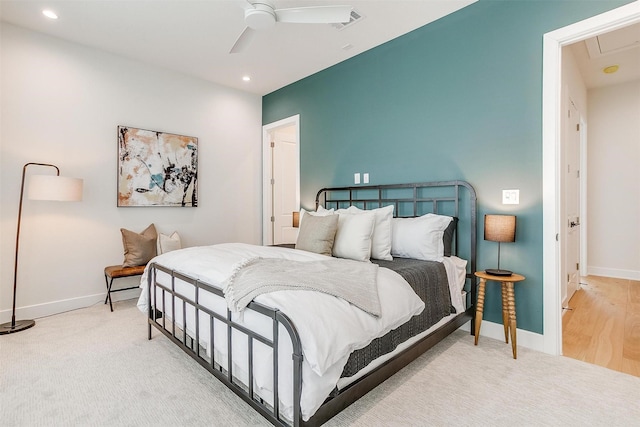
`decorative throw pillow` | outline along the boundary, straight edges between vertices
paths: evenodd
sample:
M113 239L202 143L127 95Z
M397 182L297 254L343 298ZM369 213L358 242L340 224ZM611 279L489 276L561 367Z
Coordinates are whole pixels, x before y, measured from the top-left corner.
M338 225L338 215L317 216L313 215L308 215L303 223L301 221L295 248L307 251L321 254L331 256Z
M333 208L328 210L324 208L320 205L317 210L318 211L308 211L303 208L300 209L299 220L299 227L302 223L305 215L314 216L325 216L332 215L334 214L334 210Z
M352 206L346 210L346 213L351 213L358 214L368 212L373 212L375 215L375 222L373 232L371 239L371 258L382 260L392 260L391 251L392 220L394 208L393 204L385 207L368 210L363 210L356 207ZM339 209L338 213L341 213Z
M368 211L358 214L353 214L345 213L339 214L338 227L333 248L333 254L335 257L346 258L361 261L369 261L371 254L371 238L375 222L375 213Z
M452 217L452 220L444 231L443 238L444 252L444 256L449 257L452 255L453 239L455 232L457 228L458 218L456 217Z
M124 248L124 258L123 267L128 267L144 265L148 263L156 254L156 247L157 233L154 224L152 224L139 234L135 232L121 228L122 239Z
M171 235L167 235L160 233L157 240L157 253L158 255L169 252L174 250L181 249L181 240L179 234L175 230Z
M421 260L442 261L444 254L444 248L443 237L445 229L448 227L453 218L448 216L444 216L432 214L428 214L415 218L394 218L392 222L392 245L391 254L396 257L417 259Z

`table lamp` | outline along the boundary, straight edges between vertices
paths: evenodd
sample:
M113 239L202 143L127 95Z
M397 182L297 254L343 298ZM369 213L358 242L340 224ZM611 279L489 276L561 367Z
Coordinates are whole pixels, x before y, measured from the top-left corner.
M510 215L485 215L484 220L484 240L498 242L498 265L497 269L485 269L486 273L497 276L508 276L512 275L512 271L500 269L500 243L507 242L515 242L516 216Z

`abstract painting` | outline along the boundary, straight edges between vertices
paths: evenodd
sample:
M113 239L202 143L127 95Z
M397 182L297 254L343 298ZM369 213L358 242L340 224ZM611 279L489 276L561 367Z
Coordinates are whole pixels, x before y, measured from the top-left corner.
M197 207L197 160L198 138L123 126L118 126L118 207L137 206L164 206Z

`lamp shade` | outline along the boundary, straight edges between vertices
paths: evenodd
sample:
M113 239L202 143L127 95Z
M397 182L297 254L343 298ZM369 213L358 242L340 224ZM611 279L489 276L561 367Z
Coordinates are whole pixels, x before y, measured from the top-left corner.
M484 220L484 240L499 242L515 242L516 216L510 215L485 215Z
M28 190L28 198L32 200L67 201L82 201L83 179L64 177L53 175L33 175L30 179Z

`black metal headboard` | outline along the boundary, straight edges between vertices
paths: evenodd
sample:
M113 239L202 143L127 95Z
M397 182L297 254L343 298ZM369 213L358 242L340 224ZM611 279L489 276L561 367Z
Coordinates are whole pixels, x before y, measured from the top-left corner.
M327 209L333 208L337 209L352 206L356 206L362 209L373 209L390 205L394 205L394 217L415 217L429 213L453 216L458 218L458 224L454 238L453 254L468 260L467 278L471 284L472 306L475 302L475 281L472 274L476 271L477 209L477 201L475 189L466 181L455 180L434 182L349 187L327 188L320 189L316 196L316 210L320 204Z

